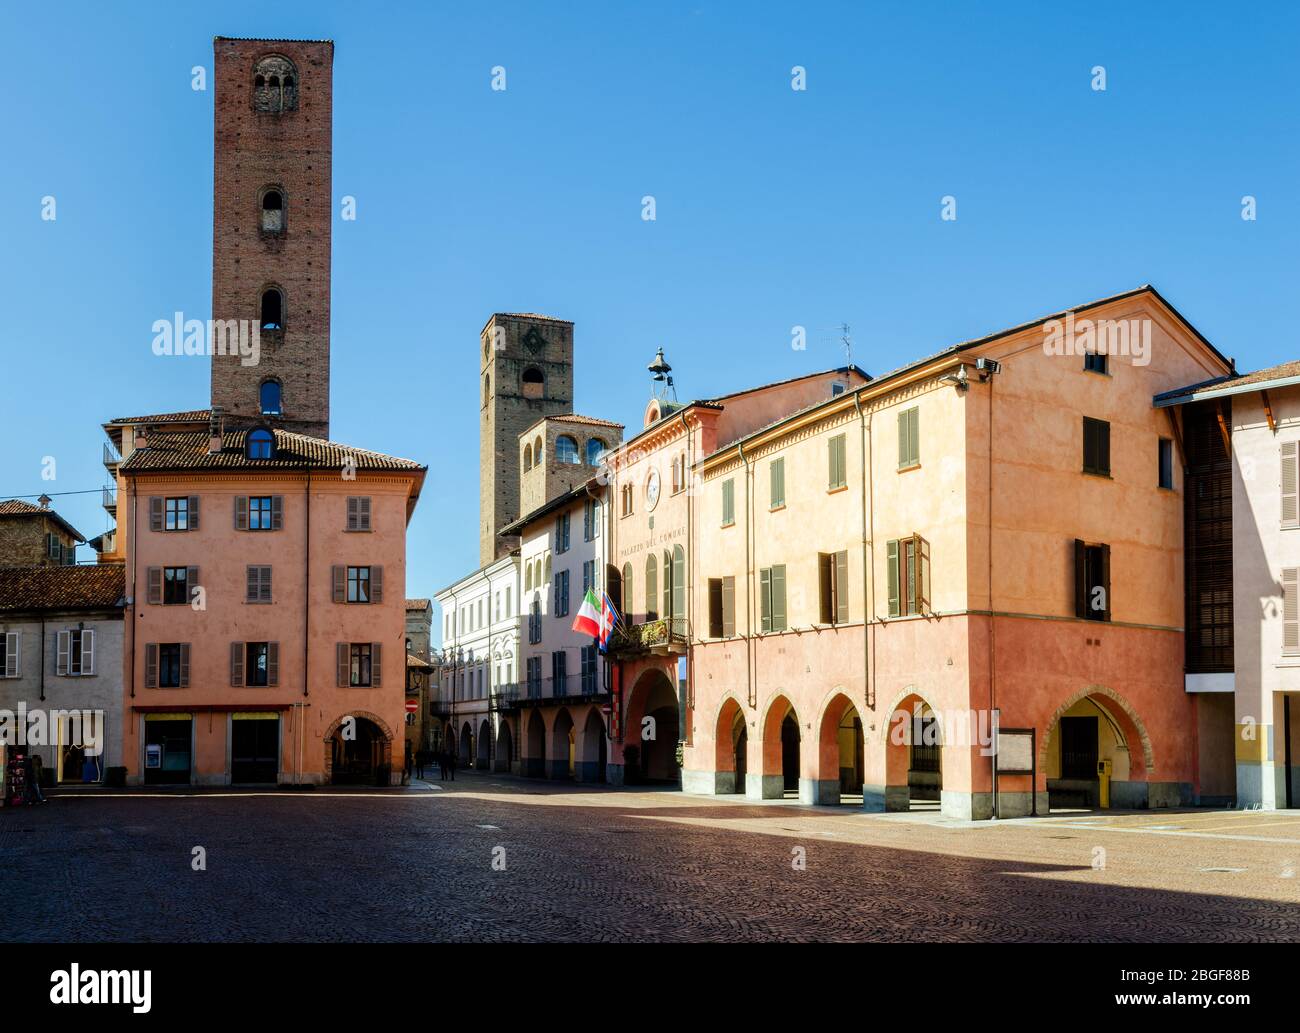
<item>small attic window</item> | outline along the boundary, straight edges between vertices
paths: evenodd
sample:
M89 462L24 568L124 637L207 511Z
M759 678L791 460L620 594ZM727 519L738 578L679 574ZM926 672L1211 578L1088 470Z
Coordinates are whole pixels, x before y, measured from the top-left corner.
M270 430L263 428L259 428L249 432L246 449L248 459L273 459L274 445L274 437Z

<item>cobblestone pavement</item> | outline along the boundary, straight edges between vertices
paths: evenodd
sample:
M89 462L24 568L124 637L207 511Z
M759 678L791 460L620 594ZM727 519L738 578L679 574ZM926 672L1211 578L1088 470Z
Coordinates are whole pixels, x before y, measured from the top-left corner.
M1300 815L1221 812L1055 815L1047 819L971 824L925 815L868 816L851 810L687 796L667 791L601 790L462 772L455 782L384 791L66 793L44 806L0 811L0 941L294 941L579 940L596 942L725 940L982 941L1300 941ZM206 850L206 871L192 870L193 849Z

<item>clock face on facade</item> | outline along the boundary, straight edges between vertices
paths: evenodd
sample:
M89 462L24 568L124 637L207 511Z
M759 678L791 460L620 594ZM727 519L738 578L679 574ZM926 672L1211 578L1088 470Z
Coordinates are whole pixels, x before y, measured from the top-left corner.
M653 511L657 504L660 494L660 477L657 470L652 470L648 476L645 489L647 509Z
M524 335L522 339L522 343L529 352L535 354L541 351L546 346L546 341L540 334L535 327L530 327Z

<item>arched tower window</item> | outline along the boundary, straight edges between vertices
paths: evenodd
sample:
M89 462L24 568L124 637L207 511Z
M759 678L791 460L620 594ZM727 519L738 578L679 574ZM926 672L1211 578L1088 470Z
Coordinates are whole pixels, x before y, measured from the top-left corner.
M531 443L525 444L523 455L523 466L525 472L531 469L533 465L532 452L532 447Z
M253 106L257 112L276 113L297 110L298 78L295 67L289 59L279 55L269 55L258 60L254 70L253 91Z
M579 455L577 443L573 438L567 435L560 435L556 440L556 461L563 464L579 464Z
M541 465L543 458L543 448L542 439L540 435L535 438L533 452L535 465Z
M490 375L485 373L483 381L483 403L485 406L489 403L491 394Z
M261 229L263 233L277 235L283 233L285 228L285 210L283 194L279 188L272 187L265 190L262 196L261 209Z
M263 291L260 304L260 328L262 332L275 332L283 330L284 320L284 307L283 294L278 288L270 287Z
M524 398L539 399L543 397L545 386L544 374L540 369L534 366L530 366L523 371L521 381L522 394Z
M645 580L646 622L658 620L658 568L656 556L652 553L647 556Z
M259 395L260 410L263 415L274 415L278 416L282 414L282 388L280 382L269 378L261 383Z
M602 439L594 437L587 441L586 446L586 461L587 465L598 466L607 450L607 445Z

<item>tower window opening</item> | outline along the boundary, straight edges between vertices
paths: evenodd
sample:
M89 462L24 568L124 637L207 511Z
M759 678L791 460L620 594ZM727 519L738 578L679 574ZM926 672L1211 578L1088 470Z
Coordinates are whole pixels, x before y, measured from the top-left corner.
M529 367L522 373L522 394L525 399L541 399L544 394L544 375L541 370L536 367Z
M263 332L277 332L283 330L283 298L281 292L274 288L269 288L263 292L261 299L261 314L260 327Z
M261 228L263 232L278 234L284 230L284 207L283 196L280 191L272 189L265 192L262 199Z
M556 439L555 450L556 461L563 464L579 464L579 455L577 443L573 438L566 435L561 435Z
M293 64L286 57L271 55L261 59L256 65L254 78L253 105L256 111L276 114L297 109L297 80Z
M263 415L282 415L282 391L281 384L274 380L268 380L263 382L260 388L260 408Z

